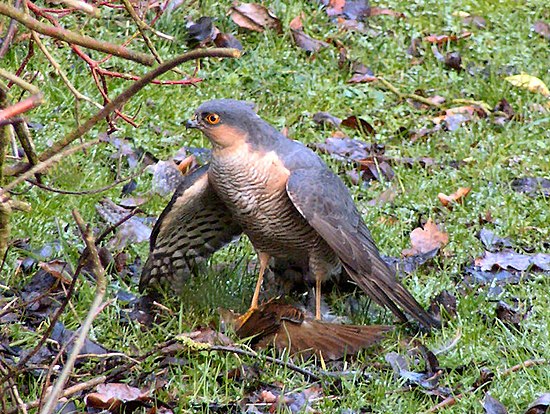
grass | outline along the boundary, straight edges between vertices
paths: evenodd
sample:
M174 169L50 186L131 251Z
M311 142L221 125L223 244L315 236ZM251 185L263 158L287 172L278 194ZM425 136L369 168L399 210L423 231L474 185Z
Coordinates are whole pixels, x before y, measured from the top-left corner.
M219 29L236 34L247 52L240 60L203 60L199 74L205 81L196 87L148 86L124 108L126 113L137 114L139 129L120 122L117 136L129 138L163 160L183 145L207 147L207 140L195 132L183 131L182 124L200 103L211 98L226 97L256 101L261 115L280 129L288 126L290 136L305 143L322 142L331 132L317 127L309 115L322 110L340 117L357 114L376 126L376 137L362 137L350 130L351 137L384 143L388 155L399 157L432 157L443 167L396 166L394 182L372 182L366 189L357 185L351 189L382 253L395 256L409 245L409 233L423 220L432 217L450 235L450 243L431 265L420 269L403 281L424 305L444 288L458 297L458 316L439 332L419 338L431 349L443 348L461 331L457 345L439 356L440 365L448 369L441 383L458 391L469 389L484 367L497 373L489 391L512 412L522 412L542 393L548 391L550 376L548 366L534 367L503 376L499 372L528 359L550 358L548 276L538 275L517 285L507 285L498 299L532 308L518 332L494 320L495 299L488 296L488 286L465 290L461 284L465 267L484 249L476 235L483 226L478 219L490 210L493 221L488 227L532 252L548 252L550 213L548 199L512 192L510 180L523 176L550 177L549 115L532 109L547 102L544 97L512 86L503 80L508 71L529 73L549 84L548 41L529 30L537 19L550 20L544 1L389 1L383 4L408 16L402 20L384 16L368 19L369 34L339 31L316 2L270 2L284 26L303 11L305 32L319 39L336 38L345 45L351 55L407 93L421 88L429 95L486 101L492 108L504 97L523 119L498 126L480 119L451 132L442 131L413 142L397 133L398 128L414 129L431 125L432 111L415 109L408 103L372 84L348 85L349 71L337 69L338 50L332 46L311 57L292 44L290 34L240 32L225 14L231 1L201 2L201 8L190 11L181 8L159 20L157 29L176 36L177 43L159 42L161 57L183 52L184 17L216 16ZM203 278L193 280L181 300L167 296L163 303L173 312L162 314L160 323L144 333L136 322L125 320L126 304L116 300L99 315L90 336L106 347L130 354L144 353L165 338L216 321L216 306L245 308L253 289L254 275L247 271L247 264L255 258L247 241L218 253ZM321 412L423 412L435 404L435 400L417 391L398 392L403 383L390 372L376 369L372 363L383 363L386 352L406 353L409 340L405 331L398 329L378 349L362 354L348 367L366 372L369 376L343 377L338 399L322 399L313 406ZM28 239L34 248L59 239L62 244L61 258L75 264L82 246L70 214L75 207L95 227L103 226L93 207L102 197L121 200L120 187L101 194L77 197L54 194L21 185L19 198L33 205L32 214L14 214L12 238ZM229 380L226 372L242 363L255 364L231 355L183 353L184 364L170 367L168 384L156 393L161 400L174 402L183 412L201 411L199 404L215 401L221 404L241 399L251 384ZM47 98L45 104L28 114L29 120L43 127L32 131L39 151L75 128L75 100L39 53L27 66L27 73L38 72L38 81ZM117 169L107 146L71 158L49 171L45 180L53 186L66 189L88 189L110 184ZM473 68L478 75L447 70L424 43L424 62L413 66L405 52L412 38L431 34L456 33L471 29L471 38L444 46L442 52L460 50L464 67ZM100 100L85 66L65 49L48 45L80 91ZM125 38L122 11L103 11L102 26L82 18L79 23L83 31L103 39ZM85 315L95 288L83 278L70 310L61 317L68 328L77 329ZM288 392L310 386L300 375L279 366L263 365L259 379L269 385L280 381ZM31 278L15 271L20 251L11 249L0 280L3 285L21 287ZM0 327L0 337L7 335L20 345L33 346L45 326L33 333L16 323ZM473 190L464 203L450 210L441 207L436 195L467 186ZM482 413L482 390L467 395L447 412ZM485 30L464 26L454 12L464 11L485 17L489 25ZM373 208L365 204L392 185L400 190L395 202ZM26 54L26 43L17 43L3 61L14 72ZM148 360L127 378L131 385L144 386L149 382L135 382L141 373L158 372L157 360ZM119 288L137 293L135 281L111 279L108 294L111 299ZM160 212L169 199L156 196L142 208L153 216ZM35 399L40 391L39 379L25 377L26 400ZM146 257L148 246L144 243L126 248L129 257ZM147 193L152 179L145 174L138 179L135 194ZM114 59L114 67L143 74L145 69ZM125 81L109 80L111 97L128 85ZM83 104L78 108L82 121L96 112L93 107ZM86 140L106 131L103 124L87 135ZM337 170L344 171L344 166L325 156L325 160ZM214 270L217 263L229 263L221 274ZM459 169L445 165L466 159Z

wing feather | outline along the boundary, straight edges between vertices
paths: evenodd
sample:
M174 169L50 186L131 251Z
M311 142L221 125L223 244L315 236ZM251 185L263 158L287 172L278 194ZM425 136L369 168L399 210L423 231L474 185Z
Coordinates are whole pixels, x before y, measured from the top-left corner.
M298 210L336 253L354 282L379 304L388 308L402 321L407 320L403 310L426 327L438 326L439 322L426 312L396 278L395 273L381 258L370 233L363 221L344 183L329 169L304 169L293 170L287 183L287 192L291 200Z
M141 274L140 283L141 292L150 285L167 282L177 293L191 274L194 266L228 243L243 231L234 221L230 213L211 187L208 180L208 164L196 170L185 178L176 191L170 202L161 214L155 225L150 238L150 254Z

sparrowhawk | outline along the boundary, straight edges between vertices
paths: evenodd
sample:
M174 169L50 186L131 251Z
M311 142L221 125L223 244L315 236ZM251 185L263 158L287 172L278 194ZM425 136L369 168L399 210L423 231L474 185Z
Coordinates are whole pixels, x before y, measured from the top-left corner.
M338 176L332 172L319 156L302 144L285 137L271 125L258 116L249 103L230 99L207 101L198 107L192 120L187 123L188 128L196 128L205 134L212 144L212 158L210 164L197 170L185 178L157 222L151 237L150 254L141 276L140 289L155 281L168 280L174 286L180 285L196 262L202 260L243 232L247 235L258 255L260 264L259 275L250 309L256 308L264 274L271 257L288 260L302 267L315 281L316 303L316 318L320 319L320 304L321 284L344 268L354 282L377 303L388 308L402 321L407 321L405 312L427 328L440 325L438 321L425 311L397 279L395 273L382 259L370 233L362 219L346 186Z

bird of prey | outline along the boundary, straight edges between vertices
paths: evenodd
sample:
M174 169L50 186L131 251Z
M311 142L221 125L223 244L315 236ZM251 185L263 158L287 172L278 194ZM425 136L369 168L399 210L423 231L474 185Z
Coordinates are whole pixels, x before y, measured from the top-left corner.
M256 309L265 271L271 257L287 260L300 266L315 283L316 318L321 319L321 284L344 268L354 282L377 303L388 308L404 323L408 314L426 328L439 326L439 322L423 309L410 293L397 279L395 273L381 258L371 235L362 219L346 186L314 152L303 145L284 136L271 125L258 116L250 103L229 99L207 101L199 106L187 127L199 129L212 143L212 156L210 164L197 170L185 178L157 222L151 236L150 253L141 276L140 290L155 282L167 281L176 289L190 273L194 265L242 233L248 236L258 256L260 265L259 274L250 309Z

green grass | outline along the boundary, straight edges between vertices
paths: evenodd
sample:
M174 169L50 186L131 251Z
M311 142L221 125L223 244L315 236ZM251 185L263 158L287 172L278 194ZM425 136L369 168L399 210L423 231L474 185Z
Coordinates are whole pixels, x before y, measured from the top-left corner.
M441 366L448 369L440 383L461 392L471 387L482 367L497 373L489 391L512 412L523 412L536 397L547 391L550 378L548 366L529 368L503 377L498 373L527 359L550 358L548 276L537 276L518 285L506 285L500 299L510 302L515 298L531 311L518 332L494 321L495 301L487 296L488 287L462 288L463 268L484 251L476 235L483 226L478 219L490 210L494 232L536 252L548 252L550 213L548 199L512 192L510 180L523 176L550 177L549 115L532 109L535 104L544 105L548 99L504 82L507 70L532 74L550 85L548 41L529 30L537 19L550 20L545 1L490 1L410 2L391 0L381 5L406 13L404 21L385 16L368 19L369 34L340 31L315 2L270 2L285 29L292 18L304 11L305 32L319 39L336 38L345 45L351 55L407 93L420 89L431 95L484 101L493 107L504 97L524 119L497 126L486 120L476 120L452 132L439 132L414 142L396 133L401 126L410 130L430 125L436 111L420 110L373 84L348 85L349 71L337 69L338 51L332 46L311 57L293 45L288 30L284 34L241 32L225 14L231 2L202 1L200 10L180 9L159 21L157 29L176 36L178 42L155 41L164 59L184 51L184 17L214 16L219 29L236 34L247 52L238 60L203 60L199 74L205 81L195 87L149 85L123 108L127 114L137 114L138 129L119 121L117 136L129 138L163 160L183 145L206 147L209 143L197 132L184 131L182 124L202 101L224 97L256 101L260 115L280 129L288 126L291 137L305 143L322 142L331 132L315 125L309 115L322 110L337 116L359 115L376 126L376 137L363 137L349 129L350 137L386 144L386 154L396 157L431 157L443 166L395 166L394 182L372 182L367 190L353 186L352 191L382 253L395 256L409 246L409 235L421 219L433 218L449 234L450 243L433 263L406 277L404 282L423 305L443 289L449 289L458 298L458 316L440 331L419 338L431 349L443 348L460 332L460 340L452 349L438 356ZM166 297L163 302L173 313L161 313L159 324L144 332L135 322L121 323L125 305L115 301L99 315L89 336L108 348L129 354L144 353L167 338L216 320L216 306L245 309L254 287L254 275L245 269L254 256L248 241L217 253L203 278L192 281L181 299ZM338 399L323 399L313 405L323 413L343 409L409 413L424 412L437 401L417 391L398 392L403 384L388 371L376 369L372 363L384 363L384 355L391 350L404 354L410 346L406 331L398 328L380 347L362 354L348 367L370 375L343 378ZM104 196L120 201L120 186L102 194L82 196L60 195L20 185L18 198L32 204L32 213L14 213L12 238L28 238L35 248L57 239L65 245L61 257L75 264L82 246L70 212L75 208L96 228L103 226L93 206ZM185 364L170 368L167 385L156 393L161 400L175 402L184 412L192 404L216 401L221 404L242 399L248 384L226 379L227 371L241 364L255 364L254 360L229 355L186 353ZM29 120L44 127L32 132L39 152L76 127L74 98L38 51L25 71L39 71L39 84L47 102L27 115ZM110 147L98 147L74 156L48 171L45 181L55 187L77 190L105 186L114 180L117 168ZM456 33L471 29L472 37L443 47L441 52L460 51L464 67L486 69L486 76L448 70L434 57L428 44L423 44L424 63L412 66L406 52L412 38L433 34ZM101 101L85 65L66 49L46 42L81 93ZM79 22L83 33L118 42L127 36L121 24L127 20L121 11L105 9L101 26L82 17ZM84 277L72 302L75 311L66 311L61 320L75 330L84 319L95 290ZM269 384L281 382L288 391L309 387L303 376L269 363L262 368L260 380ZM15 271L19 250L10 250L0 283L18 288L31 278ZM45 326L32 333L19 324L0 327L0 336L8 334L16 342L32 347ZM463 397L448 413L482 413L483 390ZM468 186L473 190L464 203L449 210L440 206L437 195ZM464 26L452 13L459 10L482 16L489 22L486 30ZM386 190L392 184L400 191L394 203L370 208L365 203ZM13 72L26 55L26 42L17 43L3 60ZM148 381L135 382L141 373L158 372L157 361L150 358L126 378L131 385L145 386ZM141 208L152 215L159 214L169 198L154 197ZM40 380L25 377L26 401L40 394ZM137 292L135 284L110 278L108 299L120 288ZM142 67L115 59L109 62L115 69L145 73ZM147 244L128 246L130 258L147 256ZM96 108L81 102L79 109L80 123L96 112ZM108 80L112 98L129 84L125 81ZM141 175L135 195L148 192L150 175ZM85 137L90 140L107 130L103 123ZM341 173L347 168L325 156L325 160ZM458 168L447 166L452 161L468 160ZM214 270L219 263L227 263L222 272ZM123 161L122 176L131 173ZM192 64L181 68L191 74ZM395 217L391 224L382 218ZM134 50L144 46L134 42Z

